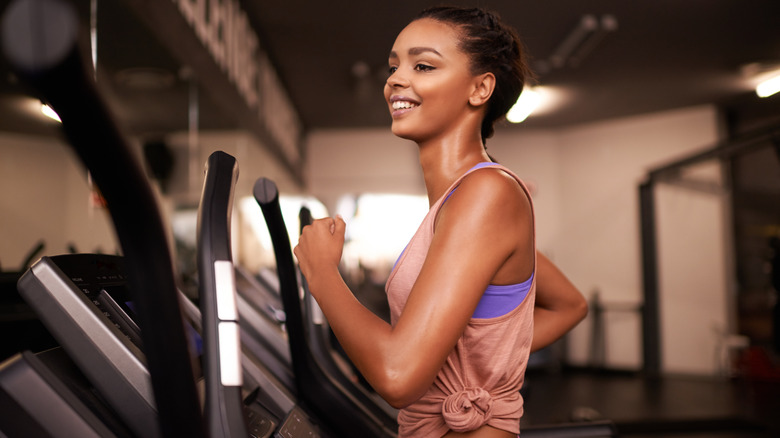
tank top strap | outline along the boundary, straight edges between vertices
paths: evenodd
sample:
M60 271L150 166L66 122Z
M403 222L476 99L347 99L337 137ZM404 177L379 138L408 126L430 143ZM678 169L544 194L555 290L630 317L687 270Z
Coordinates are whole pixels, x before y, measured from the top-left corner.
M465 173L458 178L449 188L446 193L446 194L439 204L439 207L445 203L454 192L460 184L465 177L474 171L482 168L494 166L501 166L497 163L491 162L480 162L471 168Z

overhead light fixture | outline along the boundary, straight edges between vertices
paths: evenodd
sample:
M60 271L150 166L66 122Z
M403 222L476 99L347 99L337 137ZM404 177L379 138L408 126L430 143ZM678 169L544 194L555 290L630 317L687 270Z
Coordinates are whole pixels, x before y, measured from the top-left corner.
M47 104L41 103L41 112L46 116L56 121L61 123L61 121L57 113L49 106Z
M764 98L768 97L780 92L780 61L776 60L772 61L762 61L745 64L740 67L741 75L750 87L754 87L757 96Z
M547 59L540 60L535 63L535 69L539 73L546 73L552 70L567 67L578 67L583 61L602 41L608 34L618 30L618 20L614 15L606 14L599 17L593 14L584 14L575 26L556 47Z
M780 92L780 73L779 73L771 77L762 81L757 85L755 89L758 96L763 98L768 97Z
M537 108L541 101L541 94L534 88L525 88L519 97L517 101L508 112L506 116L507 120L512 123L519 123L523 121Z

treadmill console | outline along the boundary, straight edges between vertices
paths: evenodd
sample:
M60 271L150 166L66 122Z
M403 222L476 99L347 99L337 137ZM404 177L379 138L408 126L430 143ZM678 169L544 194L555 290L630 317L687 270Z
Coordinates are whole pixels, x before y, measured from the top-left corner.
M18 284L19 291L83 373L137 436L159 437L157 416L149 373L146 368L139 328L135 319L133 302L124 271L123 258L119 256L92 254L73 254L41 258L23 275ZM278 418L253 400L245 400L245 410L250 438L278 437L283 438L315 438L321 436L317 428L300 408L294 407L285 418ZM193 327L200 324L187 325L193 354L200 354L203 350L201 337Z
M51 269L59 269L83 295L90 302L95 306L94 310L103 315L137 350L133 349L133 353L138 353L143 347L140 330L135 320L132 298L129 291L123 265L123 258L116 256L81 254L75 255L44 257L41 262ZM143 360L143 356L139 354L139 359Z
M297 438L301 437L314 438L319 438L322 436L319 432L310 422L307 415L296 406L289 414L275 436L275 438Z
M42 257L19 280L18 289L20 293L83 373L138 436L160 437L153 392L140 341L140 332L132 317L132 304L127 290L121 258L116 256L85 254Z

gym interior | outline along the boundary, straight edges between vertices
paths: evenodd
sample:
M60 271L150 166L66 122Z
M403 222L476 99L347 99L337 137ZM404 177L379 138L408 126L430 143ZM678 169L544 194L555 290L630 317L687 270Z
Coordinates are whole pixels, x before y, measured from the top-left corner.
M0 70L0 373L3 391L0 436L73 436L53 414L48 419L16 398L14 366L67 362L77 377L49 386L63 392L61 409L73 408L96 436L155 436L138 426L92 377L63 337L49 308L20 288L50 288L34 266L56 272L80 253L141 266L146 254L127 247L141 238L125 225L118 211L136 211L136 200L148 200L162 227L155 244L169 252L170 274L182 301L175 314L193 318L194 331L206 332L202 235L208 208L219 208L227 230L214 245L232 256L243 365L242 409L255 419L249 436L393 436L393 411L372 393L329 334L314 304L286 280L279 261L297 240L304 212L314 218L341 214L348 226L341 273L359 300L383 318L390 319L383 288L393 264L429 208L415 144L393 136L381 91L387 52L397 31L421 6L420 2L398 1L395 8L346 2L263 4L253 1L1 0L3 52ZM589 303L588 317L560 341L532 355L523 392L525 403L520 436L765 437L780 436L780 94L757 97L756 78L780 74L780 3L769 0L747 3L725 0L687 5L606 1L554 1L532 6L509 1L469 2L496 9L518 27L534 62L535 87L546 100L522 123L502 123L488 142L489 154L526 180L534 197L538 247L576 284ZM36 46L22 42L19 20L8 19L10 9L40 4L56 12L18 12L63 25L37 31L56 42L60 31L73 40L72 54L88 65L85 82L95 99L64 100L71 76L43 75L19 65ZM120 143L123 163L89 160L107 143ZM57 102L73 119L54 120L40 113L43 101ZM218 187L223 170L227 193L207 197L212 175ZM99 172L126 164L139 181L118 180L121 171ZM298 332L288 302L296 299L302 319ZM305 379L300 374L311 361L318 371ZM307 424L296 435L290 419ZM159 436L172 435L170 424ZM138 189L150 196L133 198Z

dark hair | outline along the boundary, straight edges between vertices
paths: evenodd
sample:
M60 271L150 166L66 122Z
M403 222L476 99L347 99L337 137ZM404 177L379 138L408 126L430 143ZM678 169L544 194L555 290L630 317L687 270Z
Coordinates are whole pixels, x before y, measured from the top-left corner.
M423 10L414 20L428 18L455 26L460 31L461 37L458 47L471 58L471 70L473 74L492 73L496 76L496 85L488 104L481 128L483 142L494 134L494 123L505 115L516 101L521 93L527 77L531 75L525 59L525 53L517 33L513 28L502 23L498 14L479 8L463 8L447 6L440 6Z

